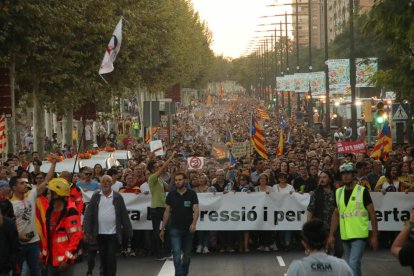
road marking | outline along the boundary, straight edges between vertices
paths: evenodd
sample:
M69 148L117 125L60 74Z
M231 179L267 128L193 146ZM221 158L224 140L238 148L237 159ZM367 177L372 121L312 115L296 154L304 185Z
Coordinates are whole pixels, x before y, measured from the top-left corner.
M173 276L175 273L174 265L172 260L166 260L159 273L158 272L158 276Z
M276 257L278 262L281 267L282 267L286 266L284 261L282 257L280 256L278 256Z

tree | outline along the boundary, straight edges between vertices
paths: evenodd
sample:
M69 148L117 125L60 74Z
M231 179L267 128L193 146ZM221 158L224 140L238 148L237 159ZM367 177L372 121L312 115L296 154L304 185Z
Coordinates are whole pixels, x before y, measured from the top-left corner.
M411 91L414 87L414 81L413 77L414 71L414 23L412 19L414 18L414 7L412 1L408 0L395 1L391 0L376 1L374 6L368 15L368 20L365 26L365 34L372 33L379 44L387 42L387 54L390 58L389 66L379 71L375 78L377 84L387 89L395 91L399 100L407 99L414 103L414 96Z

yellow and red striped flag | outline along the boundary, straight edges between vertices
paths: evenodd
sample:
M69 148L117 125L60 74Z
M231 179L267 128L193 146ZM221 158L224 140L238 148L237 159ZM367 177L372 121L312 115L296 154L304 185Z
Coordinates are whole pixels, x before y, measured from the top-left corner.
M270 117L266 111L260 108L257 108L257 111L262 119L270 119Z
M388 152L392 151L392 136L390 128L388 121L386 121L380 133L379 133L377 141L370 156L371 158L378 159L382 158L383 161L386 161Z
M283 131L280 131L279 138L279 142L278 146L276 150L276 155L279 156L283 155L284 143Z
M255 118L252 113L251 117L251 121L250 132L251 142L253 146L260 156L264 158L264 159L268 159L268 153L265 147L265 141L263 132L256 118Z
M5 116L1 116L0 119L0 153L2 153L6 151L7 140L6 131L6 120Z

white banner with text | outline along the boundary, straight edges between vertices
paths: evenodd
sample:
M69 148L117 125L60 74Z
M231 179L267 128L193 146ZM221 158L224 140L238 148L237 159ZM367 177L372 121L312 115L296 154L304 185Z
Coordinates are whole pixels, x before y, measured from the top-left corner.
M306 194L293 193L292 195L288 194L274 193L235 193L231 192L226 194L218 193L198 193L200 216L197 226L197 230L231 230L235 231L244 230L301 230L302 225L306 222L307 216L307 208L310 196ZM371 193L378 221L378 226L380 231L399 231L402 227L402 222L408 219L414 206L414 193L388 193L384 195L381 193ZM152 229L151 219L149 209L151 199L151 195L137 194L122 194L124 198L133 228L137 230L147 230ZM92 191L83 194L85 202L89 201L92 195Z

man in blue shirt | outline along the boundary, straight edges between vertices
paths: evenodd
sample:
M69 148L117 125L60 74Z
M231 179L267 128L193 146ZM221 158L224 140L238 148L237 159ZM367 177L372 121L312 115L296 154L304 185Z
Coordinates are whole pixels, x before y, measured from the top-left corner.
M85 167L81 169L81 178L76 182L76 186L80 188L83 192L92 191L100 190L100 184L96 181L92 179L92 169L88 167Z

